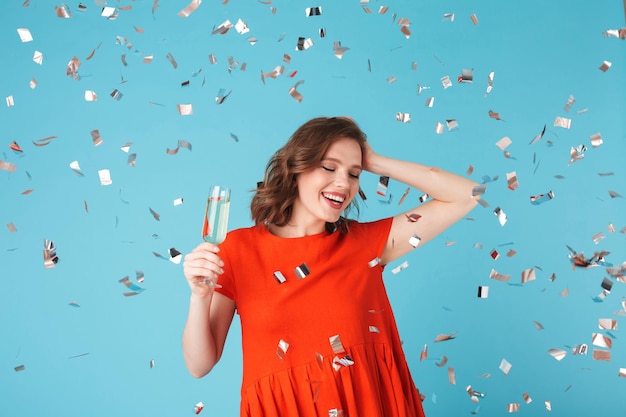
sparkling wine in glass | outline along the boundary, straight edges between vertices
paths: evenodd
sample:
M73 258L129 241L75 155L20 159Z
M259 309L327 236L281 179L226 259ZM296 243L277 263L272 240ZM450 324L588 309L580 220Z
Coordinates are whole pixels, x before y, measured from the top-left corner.
M202 237L204 241L216 244L220 244L225 240L227 232L228 221L230 202L230 188L219 186L211 186L209 196L207 202L202 231Z

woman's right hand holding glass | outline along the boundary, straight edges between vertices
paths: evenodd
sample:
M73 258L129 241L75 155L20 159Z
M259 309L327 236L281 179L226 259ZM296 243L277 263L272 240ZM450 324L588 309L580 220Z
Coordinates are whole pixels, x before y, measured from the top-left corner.
M222 268L224 264L222 260L218 255L219 247L214 244L203 242L185 256L183 266L183 271L193 295L204 298L212 294L215 288L221 287L217 282L220 275L224 272Z

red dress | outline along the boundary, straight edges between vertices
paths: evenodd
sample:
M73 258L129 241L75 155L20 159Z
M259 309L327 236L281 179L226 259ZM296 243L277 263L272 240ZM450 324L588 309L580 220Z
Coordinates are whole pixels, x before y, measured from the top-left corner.
M355 417L404 417L423 416L421 401L410 374L382 278L383 267L377 262L383 251L391 225L391 218L369 223L351 222L347 233L325 233L299 238L280 238L273 235L262 225L231 231L221 247L220 255L226 264L218 282L223 286L218 292L234 300L241 321L243 353L243 378L241 392L241 416L258 417L334 416Z

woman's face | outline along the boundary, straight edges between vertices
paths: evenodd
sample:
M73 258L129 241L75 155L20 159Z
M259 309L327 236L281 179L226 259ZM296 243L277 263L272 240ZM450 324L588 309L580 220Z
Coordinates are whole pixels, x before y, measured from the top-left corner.
M296 180L298 188L298 194L294 206L292 221L310 223L319 221L323 226L326 222L335 223L359 191L359 179L362 169L362 154L361 149L357 141L351 138L340 138L331 145L319 166L313 168L298 175Z

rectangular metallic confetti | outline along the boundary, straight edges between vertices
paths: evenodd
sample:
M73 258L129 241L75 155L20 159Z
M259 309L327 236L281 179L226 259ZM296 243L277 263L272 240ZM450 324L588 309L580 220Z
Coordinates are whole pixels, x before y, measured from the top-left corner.
M310 274L310 270L306 263L304 263L296 267L294 271L296 275L299 279L303 279L304 278Z

